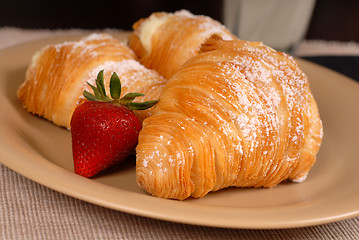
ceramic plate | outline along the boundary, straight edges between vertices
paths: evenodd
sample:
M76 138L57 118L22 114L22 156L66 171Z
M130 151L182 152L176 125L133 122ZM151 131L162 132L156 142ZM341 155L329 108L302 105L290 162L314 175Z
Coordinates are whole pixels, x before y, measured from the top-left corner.
M16 90L24 79L26 68L33 54L43 46L50 43L56 43L76 39L80 36L63 36L28 43L3 50L0 54L0 162L26 177L57 191L88 202L112 209L142 216L176 222L199 225L232 228L283 228L298 227L322 224L359 216L359 157L358 153L359 133L359 84L344 76L322 67L299 59L300 65L310 79L312 91L317 101L324 126L324 137L317 161L304 183L283 183L271 189L261 189L231 188L212 193L201 199L190 199L183 201L160 199L149 195L138 187L135 180L135 166L133 158L91 179L87 179L73 173L70 132L25 111L16 97ZM119 34L118 38L124 38L124 34Z

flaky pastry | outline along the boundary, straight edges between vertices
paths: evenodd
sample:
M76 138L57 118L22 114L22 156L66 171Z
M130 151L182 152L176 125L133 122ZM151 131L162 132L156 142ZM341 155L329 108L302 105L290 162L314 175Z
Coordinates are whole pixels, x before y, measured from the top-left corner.
M147 18L140 19L133 26L134 31L129 40L129 45L134 51L138 57L140 62L147 68L154 69L167 79L168 79L190 58L198 53L201 44L208 38L214 34L218 35L225 39L236 39L222 24L207 16L195 15L186 10L182 10L174 13L158 12L152 14Z
M138 62L137 58L131 49L121 42L108 34L92 34L80 40L45 46L34 55L27 70L25 80L18 90L17 95L23 105L28 111L43 117L57 125L69 128L72 114L77 105L86 100L82 97L83 90L92 91L87 82L94 84L97 75L100 70L104 70L104 76L105 84L108 93L109 80L112 73L116 72L120 78L123 86L122 90L122 95L131 92L140 92L146 95L138 100L143 101L157 99L164 85L165 79L153 70L147 69ZM141 120L150 114L150 108L149 110L136 112Z
M275 51L259 42L249 42L240 40L226 41L214 36L202 45L200 54L193 57L169 79L164 89L159 102L149 118L145 119L139 138L136 167L137 181L142 188L154 196L181 200L189 197L200 198L210 192L229 187L272 187L287 179L294 181L303 181L315 161L322 139L322 125L315 100L312 95L307 78L293 58L283 53Z

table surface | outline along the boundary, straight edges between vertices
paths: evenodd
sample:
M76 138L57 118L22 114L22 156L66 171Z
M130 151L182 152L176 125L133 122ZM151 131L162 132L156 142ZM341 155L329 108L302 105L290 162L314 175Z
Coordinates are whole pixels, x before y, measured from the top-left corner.
M137 216L97 206L65 195L43 186L20 175L1 164L0 166L0 239L223 239L353 239L359 239L359 217L323 225L303 228L260 230L215 228L174 223ZM321 52L315 55L315 47L307 42L298 47L298 56L336 70L358 81L359 77L359 48L357 44L334 44L321 41L316 43ZM51 36L71 33L86 32L85 30L74 29L70 30L26 30L14 28L0 28L0 49L15 45L19 43ZM104 31L114 31L109 28ZM322 49L328 49L323 53ZM312 49L308 54L308 49Z

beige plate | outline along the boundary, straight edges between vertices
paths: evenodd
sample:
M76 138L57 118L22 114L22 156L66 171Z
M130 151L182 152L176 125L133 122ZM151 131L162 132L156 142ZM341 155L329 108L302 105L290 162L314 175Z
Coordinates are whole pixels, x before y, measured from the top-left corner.
M57 127L49 122L25 111L16 97L16 90L24 79L26 68L34 52L47 43L54 43L78 38L78 36L66 36L36 41L0 51L0 161L5 165L28 178L64 194L98 205L132 214L170 221L199 225L234 228L286 228L316 225L351 218L359 215L359 157L358 153L359 133L359 84L339 74L325 68L300 60L300 64L309 77L313 93L318 103L324 126L324 138L317 162L310 172L307 180L303 183L284 183L272 189L245 189L233 188L211 193L202 199L191 199L183 201L167 200L150 196L140 189L135 182L135 167L133 161L129 161L108 171L93 179L87 179L73 173L70 132L65 129Z

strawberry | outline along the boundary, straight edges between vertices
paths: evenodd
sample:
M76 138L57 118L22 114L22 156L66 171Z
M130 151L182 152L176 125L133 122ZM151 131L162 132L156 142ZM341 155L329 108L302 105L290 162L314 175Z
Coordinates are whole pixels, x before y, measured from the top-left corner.
M103 79L103 70L98 73L96 81L96 87L88 83L94 92L94 95L86 91L83 93L87 101L78 106L73 113L70 125L71 127L72 147L75 173L87 177L91 177L103 170L123 160L133 153L138 142L138 135L141 128L141 123L132 110L140 110L149 108L156 104L158 101L136 102L132 102L136 97L144 95L139 93L129 93L120 99L121 91L121 82L115 71L110 80L110 91L112 99L106 95Z

